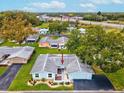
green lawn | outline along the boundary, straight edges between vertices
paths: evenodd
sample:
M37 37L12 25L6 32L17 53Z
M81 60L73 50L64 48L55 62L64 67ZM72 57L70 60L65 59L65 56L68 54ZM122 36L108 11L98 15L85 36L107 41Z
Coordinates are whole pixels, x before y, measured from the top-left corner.
M43 28L49 28L49 23L43 23L40 25L36 27Z
M0 77L7 69L7 67L0 67Z
M106 75L111 81L116 90L124 90L124 68L114 73L107 73Z
M96 66L93 66L93 68L96 74L102 74L106 75L113 85L116 90L124 90L124 68L114 73L104 73L101 69Z
M35 61L39 54L48 54L46 53L53 54L58 54L62 52L60 51L59 51L56 49L40 48L39 48L37 43L33 44L25 44L20 46L28 45L36 47L35 52L32 56L28 63L28 64L23 65L17 74L16 78L15 79L12 83L9 88L9 90L13 91L24 90L72 90L73 88L74 87L68 88L63 86L63 87L54 88L50 88L46 85L43 84L35 86L32 87L27 85L27 81L31 79L31 75L29 74ZM2 44L2 46L19 46L19 45L12 43L8 42L4 42L6 43ZM70 53L66 50L63 50L61 51L65 54L66 54Z

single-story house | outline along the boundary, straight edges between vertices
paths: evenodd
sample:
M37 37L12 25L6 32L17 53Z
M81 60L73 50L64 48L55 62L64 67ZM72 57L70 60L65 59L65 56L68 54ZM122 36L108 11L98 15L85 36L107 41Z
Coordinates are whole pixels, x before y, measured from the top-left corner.
M28 46L20 47L10 47L2 46L4 47L0 47L0 65L10 65L14 63L19 64L26 64L30 58L33 53L35 48L33 47Z
M31 35L26 38L26 42L29 43L37 42L39 38L39 35L37 34L33 34L35 35Z
M45 28L40 28L42 29L39 29L38 33L42 35L46 35L48 33L49 29Z
M80 62L82 61L74 54L42 54L40 55L39 55L30 73L32 75L32 79L35 80L42 80L43 78L46 79L51 80L55 82L73 82L74 79L79 79L92 80L92 76L94 73L90 66L86 64Z
M79 30L81 34L85 34L86 33L86 29L82 28L79 29Z
M76 29L75 27L67 27L67 30L71 31L70 32Z
M47 22L51 20L51 17L46 14L42 14L44 15L40 15L36 17L40 19L40 21L42 21Z
M36 27L31 29L35 30L37 33L37 34L44 35L46 35L48 33L49 29L50 28L42 28Z
M68 39L67 37L61 37L57 39L52 39L52 38L47 36L47 37L42 38L39 42L39 47L43 47L54 48L65 49L66 48L65 45L67 43Z

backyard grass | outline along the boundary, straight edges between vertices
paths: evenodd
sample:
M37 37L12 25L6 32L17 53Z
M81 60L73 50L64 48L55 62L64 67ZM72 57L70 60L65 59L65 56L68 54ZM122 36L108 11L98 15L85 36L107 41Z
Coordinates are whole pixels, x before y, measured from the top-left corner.
M27 81L31 79L31 77L30 72L32 68L34 63L35 63L35 61L39 54L48 54L46 53L53 54L60 54L62 51L65 55L66 54L70 53L66 50L58 51L58 49L53 49L43 48L39 48L37 43L33 43L35 44L25 44L21 45L22 46L28 45L31 46L35 47L35 51L28 63L28 64L23 65L17 74L16 77L12 83L9 88L10 91L29 90L71 90L74 88L72 87L68 87L70 88L66 87L62 86L62 87L55 88L51 88L44 84L37 85L32 87L27 85ZM6 43L2 44L2 46L19 46L21 46L17 44L9 42L4 42Z
M43 23L40 25L36 27L43 28L49 28L49 23Z
M51 38L55 40L61 37L57 36L51 36Z
M0 67L0 77L7 69L7 67Z
M124 90L124 68L119 70L120 71L118 71L114 73L104 73L99 67L95 66L93 66L93 68L96 74L102 74L106 75L113 85L116 90L122 90L120 91Z
M116 90L122 90L120 91L124 90L124 68L114 73L106 73L106 76L109 78L113 85Z

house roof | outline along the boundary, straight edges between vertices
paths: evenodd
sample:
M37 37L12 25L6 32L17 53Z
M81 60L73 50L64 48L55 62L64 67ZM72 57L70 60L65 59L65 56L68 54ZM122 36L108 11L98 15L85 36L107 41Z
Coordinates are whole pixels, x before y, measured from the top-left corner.
M46 42L51 43L65 43L69 40L68 39L67 37L61 37L57 39L53 39L49 37L45 37L43 38L38 42L42 43Z
M60 66L62 66L66 68L67 73L71 73L80 71L88 73L93 73L92 69L88 66L85 64L80 63L80 61L78 57L76 55L72 54L65 54L63 55L64 61L63 65L61 62L61 54L42 54L44 55L40 55L37 59L30 73L32 73L30 74L44 71L48 72L57 73L57 68Z
M19 51L20 49L21 51L21 47L13 47L4 46L0 47L0 54L4 54L2 53L6 54L10 54L10 55L15 53Z
M5 47L0 47L0 55L4 55L8 54L11 55L7 58L19 57L27 59L30 57L34 50L34 47L27 46L23 47L11 47L3 46Z
M39 35L37 34L33 35L28 36L26 40L28 41L29 40L33 40L37 41L39 39Z
M47 28L40 28L39 31L41 31L46 32L50 30Z

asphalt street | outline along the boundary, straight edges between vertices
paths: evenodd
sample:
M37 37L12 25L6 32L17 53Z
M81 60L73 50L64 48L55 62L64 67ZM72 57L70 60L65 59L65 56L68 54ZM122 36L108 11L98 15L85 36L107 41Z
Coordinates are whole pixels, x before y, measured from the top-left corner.
M14 64L10 66L2 76L0 76L0 90L2 90L6 91L7 90L14 79L17 73L21 67L23 65L19 64Z

